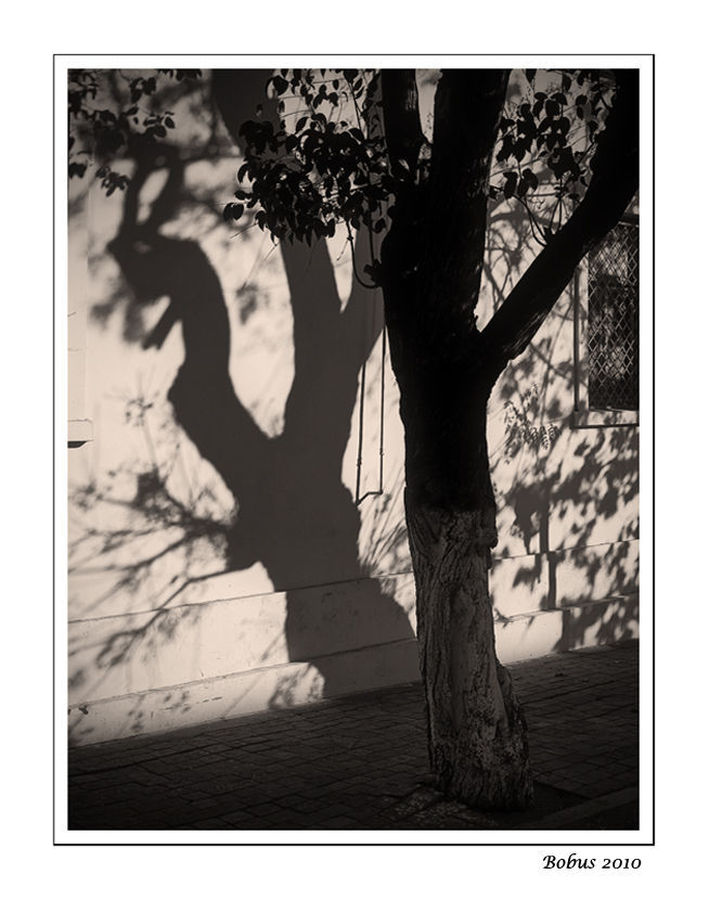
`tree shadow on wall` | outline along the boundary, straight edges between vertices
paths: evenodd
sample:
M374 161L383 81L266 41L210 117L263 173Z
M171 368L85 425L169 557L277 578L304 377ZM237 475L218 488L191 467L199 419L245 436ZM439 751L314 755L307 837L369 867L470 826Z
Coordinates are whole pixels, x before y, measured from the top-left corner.
M636 516L623 522L613 540L605 542L596 537L605 523L611 524L628 507L632 508L637 497L638 480L636 436L621 429L612 432L602 429L591 435L560 435L561 448L542 455L522 480L514 482L507 495L514 517L514 528L522 538L530 556L518 565L513 584L514 589L527 589L532 597L542 583L544 590L538 601L540 610L561 610L561 633L553 649L561 652L585 645L613 643L637 637L638 611L638 561L633 548L638 536ZM564 459L563 447L576 446L570 454L576 463L572 473L568 473L568 457ZM555 535L550 537L550 521L556 516Z
M505 371L496 390L501 407L495 411L505 425L497 427L497 444L491 444L491 464L498 502L500 542L494 553L497 561L520 556L510 588L519 598L528 597L528 611L561 610L561 632L552 649L563 652L590 643L606 644L636 637L638 618L638 565L633 546L638 538L637 498L639 485L637 428L620 426L577 428L573 419L578 374L574 361L573 322L577 300L573 285L561 299L526 353ZM495 309L518 277L535 241L523 209L498 207L490 217L490 246L484 277ZM511 623L511 617L496 609L496 619L503 629Z
M289 661L310 663L322 676L322 696L336 695L352 685L356 656L343 666L337 655L346 650L409 640L414 636L407 614L359 559L360 512L340 476L358 389L359 373L382 329L379 297L355 284L343 309L327 247L322 239L310 247L279 244L288 284L293 322L294 375L286 403L282 429L272 437L262 430L235 390L229 370L232 334L221 283L211 262L197 240L168 236L162 227L175 221L191 199L185 185L185 162L178 146L162 145L135 153L133 174L125 194L120 225L107 247L132 295L131 305L142 309L167 296L168 303L155 327L145 336L142 347L160 350L174 326L180 324L185 357L167 393L174 419L202 458L212 465L232 498L231 514L202 513L205 496L179 497L169 483L175 460L153 458L147 468L131 470L137 486L133 497L119 502L93 485L74 498L74 507L121 502L134 524L119 529L111 525L84 536L105 555L141 536L140 528L175 536L153 554L118 564L113 586L94 605L115 599L118 592L137 592L164 559L174 565L182 552L182 569L164 572L169 587L159 590L152 613L137 627L107 636L96 657L96 667L104 670L124 663L153 640L152 652L159 653L159 639L169 639L176 615L199 616L199 608L174 609L187 588L220 572L245 570L260 562L276 591L286 591L285 639ZM238 140L238 127L265 99L266 72L223 72L215 74L214 94L229 133ZM194 575L194 551L199 546L208 559L220 554L224 566ZM274 692L273 704L290 703L295 685L288 679ZM159 193L148 201L145 185L155 172L167 173ZM346 597L327 586L344 581L357 581L357 593ZM87 571L80 562L74 569L75 576Z

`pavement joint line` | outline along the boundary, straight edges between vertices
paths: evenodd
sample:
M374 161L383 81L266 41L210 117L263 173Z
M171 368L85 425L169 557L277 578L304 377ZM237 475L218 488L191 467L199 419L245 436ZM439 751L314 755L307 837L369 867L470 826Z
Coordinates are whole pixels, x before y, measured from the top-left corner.
M156 755L132 760L126 763L111 765L101 768L90 768L69 774L69 779L81 775L107 773L137 766L141 766L151 762L158 762L173 757L195 752L195 748L186 747L170 752L161 752ZM82 750L90 751L91 745L77 749ZM72 765L77 766L76 761Z
M524 688L518 684L515 687L526 709L534 708L536 704L543 704L553 706L553 701L571 694L578 694L589 689L586 687L581 687L573 688L563 691L559 691L552 693L545 693L542 700L527 700L525 703L524 692ZM599 689L611 685L616 687L617 679L608 679L607 681L599 682L594 682L593 689ZM599 701L605 703L605 698L600 698Z

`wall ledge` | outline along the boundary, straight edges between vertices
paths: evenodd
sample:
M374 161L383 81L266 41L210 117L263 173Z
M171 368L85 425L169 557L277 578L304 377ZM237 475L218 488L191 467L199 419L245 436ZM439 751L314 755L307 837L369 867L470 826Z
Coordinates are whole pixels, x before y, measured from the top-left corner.
M215 723L224 720L280 708L286 708L419 681L417 641L413 638L374 647L366 647L321 658L320 663L336 666L341 675L349 674L348 686L327 697L322 696L320 674L316 666L299 662L290 662L257 670L241 672L90 701L74 703L69 708L69 745L79 746ZM505 664L580 648L607 644L638 637L638 594L628 594L518 616L495 623L498 658Z
M93 440L93 424L91 419L69 419L67 435L69 448L75 448Z
M576 429L587 428L612 427L630 427L639 425L639 413L635 410L609 410L587 409L574 411L571 417L571 427Z

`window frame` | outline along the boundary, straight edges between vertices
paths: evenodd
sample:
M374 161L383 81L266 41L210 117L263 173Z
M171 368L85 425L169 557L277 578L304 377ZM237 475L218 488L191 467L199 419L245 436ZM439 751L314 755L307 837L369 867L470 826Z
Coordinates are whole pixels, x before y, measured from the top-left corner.
M589 360L588 337L589 303L588 280L589 264L587 256L576 270L573 281L574 310L573 327L574 408L572 416L572 428L616 427L621 426L631 427L639 425L639 410L629 410L592 407L589 402ZM635 214L625 214L618 223L632 225L639 228L639 217Z

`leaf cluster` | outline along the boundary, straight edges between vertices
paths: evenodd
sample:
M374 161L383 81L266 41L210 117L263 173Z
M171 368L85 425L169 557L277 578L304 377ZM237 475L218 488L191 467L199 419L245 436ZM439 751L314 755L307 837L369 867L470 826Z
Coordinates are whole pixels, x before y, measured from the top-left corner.
M279 239L312 241L313 237L333 236L337 222L345 222L351 230L365 226L375 233L384 230L387 204L395 190L397 178L389 171L385 142L381 134L376 73L352 70L307 70L282 70L270 80L270 89L277 104L277 122L262 118L245 122L240 131L245 147L245 160L238 173L241 186L235 193L236 202L228 204L224 211L225 221L236 221L249 209L256 208L255 223Z
M543 183L552 183L554 195L559 199L579 200L587 186L589 162L593 155L597 138L608 110L613 81L607 74L597 70L583 70L573 73L563 71L556 74L555 83L538 86L541 74L534 70L525 70L528 86L527 93L511 107L507 108L501 120L496 163L503 168L501 176L491 180L490 195L493 199L515 197L523 201Z
M68 150L68 173L70 178L82 178L91 165L96 165L96 175L108 195L126 186L128 178L115 172L110 165L132 146L154 143L167 137L170 130L176 128L172 110L158 108L154 99L167 80L180 81L202 77L200 70L164 69L152 74L126 75L117 73L126 83L126 90L107 95L101 74L96 70L75 69L69 71L68 100L69 133Z
M241 130L246 158L238 173L240 184L233 201L224 208L224 220L232 223L254 209L254 223L277 238L310 242L314 237L333 236L337 222L344 222L350 230L365 227L375 234L386 227L386 216L393 217L403 188L425 180L430 162L430 145L424 144L414 173L400 161L391 165L383 133L376 71L282 69L270 79L269 91L278 115L264 119L262 106L256 119L245 123ZM610 106L614 83L610 74L595 70L549 72L526 69L526 89L506 106L501 120L489 193L492 200L517 199L527 207L536 239L546 243L563 221L564 201L579 202L586 188L596 142ZM544 194L554 197L545 222L537 220L527 202Z
M549 450L560 435L560 428L554 423L539 423L539 396L537 386L533 384L522 394L518 405L511 400L506 401L504 407L505 437L504 454L508 463L524 446L536 451L542 448Z

